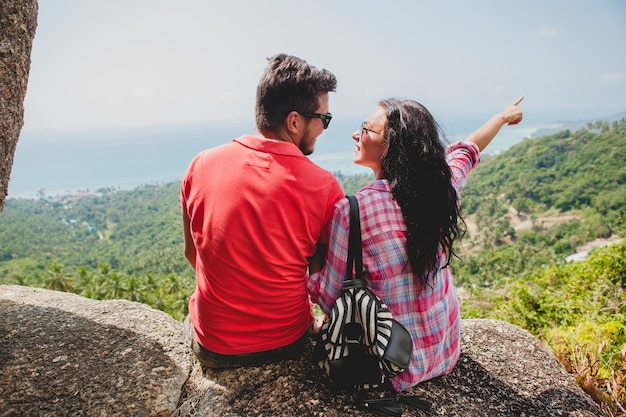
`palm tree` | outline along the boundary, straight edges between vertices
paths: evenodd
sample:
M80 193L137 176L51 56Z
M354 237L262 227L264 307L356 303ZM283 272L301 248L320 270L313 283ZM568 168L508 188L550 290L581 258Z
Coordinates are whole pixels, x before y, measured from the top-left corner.
M126 292L126 298L131 301L142 301L141 292L141 287L137 278L131 276L127 279Z
M179 281L175 274L171 273L165 277L165 282L162 288L163 292L167 294L178 294L182 289Z
M108 274L107 278L105 282L103 282L105 293L104 299L116 299L123 298L123 295L126 291L122 284L122 278L118 272L114 270L112 273Z
M45 288L58 291L71 292L73 288L72 280L70 274L63 272L63 265L62 265L55 262L45 269L46 275L43 280L43 284Z

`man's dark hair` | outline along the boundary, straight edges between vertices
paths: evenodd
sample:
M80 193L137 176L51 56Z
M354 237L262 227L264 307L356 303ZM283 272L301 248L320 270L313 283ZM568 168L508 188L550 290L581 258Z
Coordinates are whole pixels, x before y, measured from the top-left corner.
M288 113L295 110L301 112L311 113L316 111L320 105L320 94L336 91L336 77L330 72L324 69L320 70L299 58L285 54L278 54L268 59L268 65L258 84L256 100L256 126L260 131L267 130L275 132L280 129Z

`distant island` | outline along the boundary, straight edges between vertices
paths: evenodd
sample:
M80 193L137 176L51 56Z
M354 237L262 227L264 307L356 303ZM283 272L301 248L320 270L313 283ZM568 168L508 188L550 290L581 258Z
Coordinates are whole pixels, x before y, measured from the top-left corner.
M626 117L626 111L602 118L597 118L586 120L556 122L553 127L540 128L530 136L533 138L552 134L566 129L571 131L575 131L587 126L590 123L594 123L598 121L611 123L622 119Z

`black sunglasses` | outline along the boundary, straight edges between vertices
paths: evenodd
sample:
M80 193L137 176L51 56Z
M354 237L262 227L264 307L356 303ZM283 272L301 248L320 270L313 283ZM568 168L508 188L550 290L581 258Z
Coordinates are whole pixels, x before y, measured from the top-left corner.
M298 111L297 111L299 114L305 117L310 118L318 118L322 120L324 130L325 129L327 129L329 125L332 118L332 114L330 113L323 114L315 113L302 113Z

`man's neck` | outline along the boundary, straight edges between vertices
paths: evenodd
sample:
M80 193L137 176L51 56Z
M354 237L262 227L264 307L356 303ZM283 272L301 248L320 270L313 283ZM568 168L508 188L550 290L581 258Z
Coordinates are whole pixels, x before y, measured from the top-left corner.
M261 130L263 131L258 131L259 134L265 138L280 141L296 144L295 140L289 135L289 132L283 131L277 132L265 130Z

